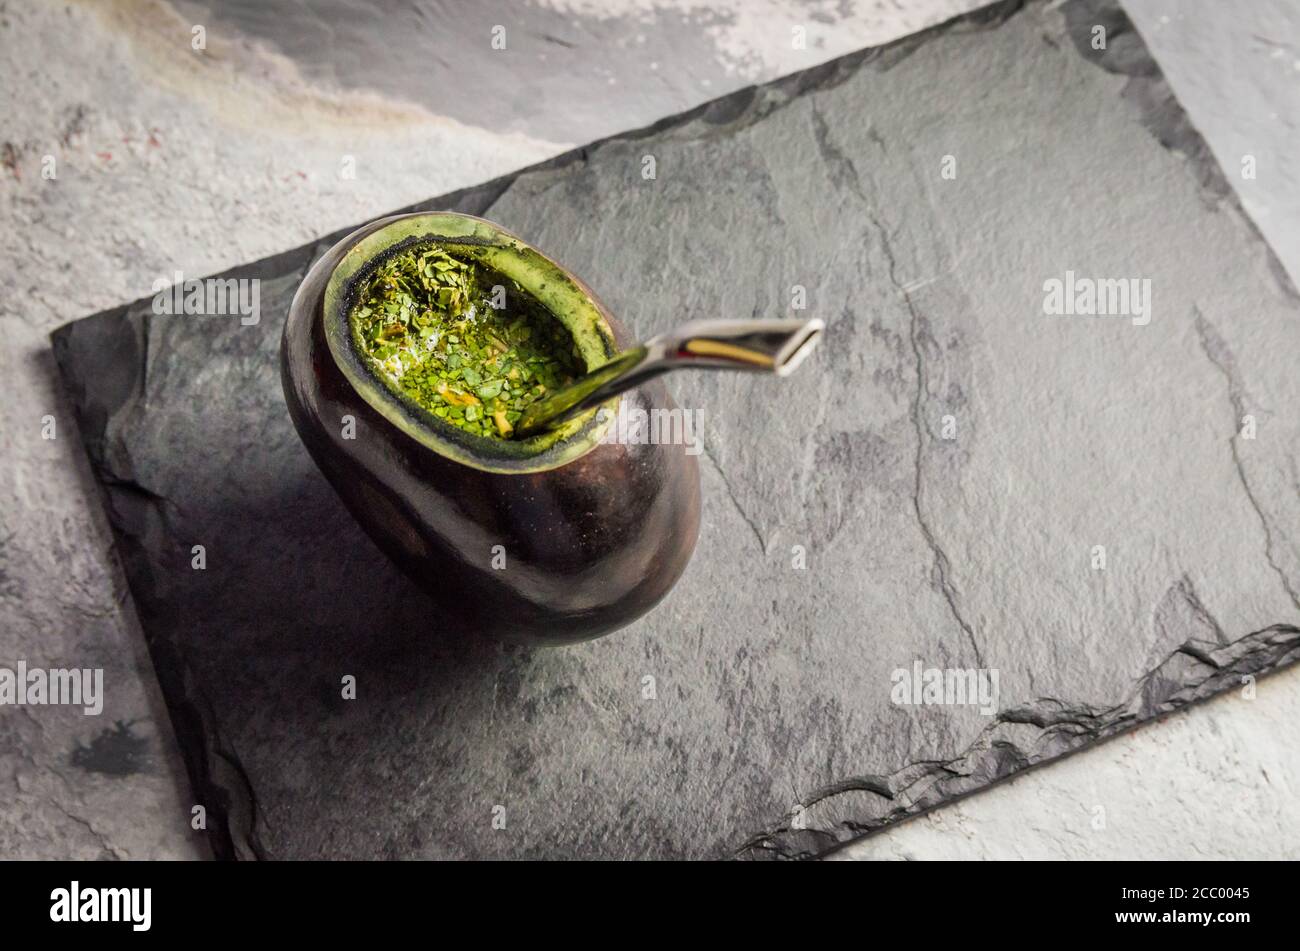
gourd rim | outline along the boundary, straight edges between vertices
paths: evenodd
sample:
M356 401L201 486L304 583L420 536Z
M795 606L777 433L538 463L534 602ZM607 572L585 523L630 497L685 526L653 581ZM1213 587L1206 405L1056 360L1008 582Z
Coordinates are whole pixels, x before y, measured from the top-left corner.
M472 434L444 421L411 397L392 390L366 365L353 340L349 318L366 278L388 258L413 247L439 247L456 257L477 261L516 281L566 327L588 372L610 360L619 350L604 310L584 284L564 268L502 227L476 216L447 212L403 214L375 222L348 246L327 278L323 302L324 337L334 362L362 399L388 422L431 451L464 465L489 472L522 474L548 471L580 459L602 442L617 415L619 396L551 430L520 440L498 439Z

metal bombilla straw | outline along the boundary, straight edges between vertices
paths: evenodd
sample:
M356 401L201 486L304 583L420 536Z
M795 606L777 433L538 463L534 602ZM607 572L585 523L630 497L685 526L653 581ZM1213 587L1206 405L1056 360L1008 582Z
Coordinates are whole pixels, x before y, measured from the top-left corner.
M617 355L609 362L529 407L516 425L514 435L522 438L555 426L619 394L663 373L684 368L730 369L751 372L767 372L782 377L789 375L813 351L825 325L820 319L757 319L733 321L691 321Z

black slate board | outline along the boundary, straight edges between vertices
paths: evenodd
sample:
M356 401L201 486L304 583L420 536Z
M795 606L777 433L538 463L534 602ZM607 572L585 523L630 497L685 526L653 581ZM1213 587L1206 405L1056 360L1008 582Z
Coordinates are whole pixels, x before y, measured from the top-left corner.
M223 275L261 280L261 320L155 316L145 300L61 327L53 342L213 844L220 857L810 856L1292 662L1300 655L1292 505L1277 479L1295 460L1284 427L1246 447L1233 436L1240 414L1296 396L1288 349L1298 301L1122 14L1109 4L1003 4L881 49L862 52L419 207L483 214L515 230L577 272L643 336L690 315L781 314L799 283L829 327L825 348L777 393L769 381L697 376L672 382L679 403L704 411L706 518L694 563L669 599L638 625L589 645L537 652L458 642L453 631L429 630L423 598L375 552L309 461L285 415L276 364L281 321L304 269L342 233ZM1041 281L1072 267L1153 277L1162 309L1150 326L1044 317ZM918 660L935 667L999 669L1001 709L991 718L964 707L892 704L891 673ZM1098 401L1118 387L1136 388L1132 413L1094 431ZM1133 485L1152 472L1173 473L1157 503L1133 506ZM1096 543L1112 554L1104 573L1088 565ZM1109 28L1107 51L1088 45L1096 23ZM192 545L206 547L206 570L191 568ZM345 675L357 678L357 700L340 697ZM956 156L957 179L940 177L944 156ZM641 178L644 155L656 156L656 179Z

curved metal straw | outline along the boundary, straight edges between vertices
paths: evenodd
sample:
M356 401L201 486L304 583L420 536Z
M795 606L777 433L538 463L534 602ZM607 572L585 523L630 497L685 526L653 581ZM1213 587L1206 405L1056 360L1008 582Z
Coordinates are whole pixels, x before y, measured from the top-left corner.
M695 367L772 373L782 377L791 373L813 350L824 327L822 320L773 319L761 320L691 322L630 349L561 390L527 408L515 428L515 437L523 437L556 425L647 380L672 370Z

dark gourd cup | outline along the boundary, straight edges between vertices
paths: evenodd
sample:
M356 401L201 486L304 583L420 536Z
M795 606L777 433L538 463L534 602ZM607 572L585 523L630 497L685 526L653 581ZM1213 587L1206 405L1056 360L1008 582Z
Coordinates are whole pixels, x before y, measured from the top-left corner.
M622 443L611 437L621 400L648 413L675 408L662 381L655 379L556 429L527 439L493 439L465 432L382 383L363 362L350 332L349 315L363 280L379 260L412 246L433 246L484 265L514 281L565 325L588 372L634 341L579 279L510 233L483 219L448 212L393 216L365 225L338 243L312 266L292 302L281 345L282 384L292 420L308 451L353 516L389 558L433 598L441 616L431 623L430 636L484 635L535 643L563 643L597 637L630 623L654 606L680 577L696 544L701 509L698 462L679 444Z

